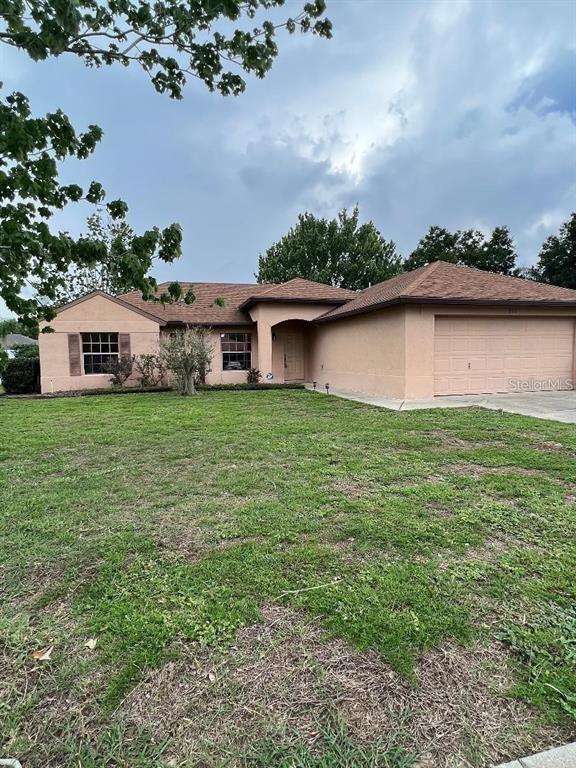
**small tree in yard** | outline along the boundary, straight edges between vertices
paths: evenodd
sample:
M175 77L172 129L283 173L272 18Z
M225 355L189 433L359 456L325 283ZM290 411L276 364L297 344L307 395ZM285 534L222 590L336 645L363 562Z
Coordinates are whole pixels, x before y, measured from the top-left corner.
M210 329L198 327L174 333L161 342L160 355L167 369L174 374L178 391L183 395L192 395L197 393L195 383L199 377L205 376L211 369L211 363L213 348L209 341Z

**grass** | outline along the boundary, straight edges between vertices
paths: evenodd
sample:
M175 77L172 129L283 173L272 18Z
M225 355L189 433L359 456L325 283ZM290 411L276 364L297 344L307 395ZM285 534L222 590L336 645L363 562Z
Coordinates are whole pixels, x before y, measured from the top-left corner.
M324 724L300 734L290 726L288 710L243 725L227 705L238 696L238 666L229 670L231 684L201 694L221 706L218 732L208 753L172 732L160 733L160 708L138 723L128 712L141 687L171 664L229 663L243 628L263 626L262 609L274 605L290 611L291 623L319 621L313 645L336 642L355 650L358 665L375 652L384 666L374 673L418 690L430 654L448 646L474 653L497 647L511 676L505 689L483 694L487 706L516 699L525 719L512 739L495 747L464 736L458 745L469 764L480 765L521 745L541 744L573 734L576 717L576 546L576 427L480 410L390 412L307 392L208 392L187 400L170 393L55 400L0 401L0 644L0 752L16 756L27 766L318 766L409 766L414 749L410 722L381 738L366 738L366 724L355 728L330 707L326 690L338 699L337 673L322 660L307 684L316 691L309 704ZM440 741L426 746L436 766L449 756ZM50 660L36 661L30 654L51 647ZM444 725L450 729L457 714L446 711ZM97 639L96 649L85 648L87 637ZM161 709L176 707L177 693Z

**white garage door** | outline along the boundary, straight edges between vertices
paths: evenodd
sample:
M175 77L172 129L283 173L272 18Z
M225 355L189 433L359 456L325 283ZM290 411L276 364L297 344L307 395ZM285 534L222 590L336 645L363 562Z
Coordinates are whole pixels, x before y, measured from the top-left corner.
M436 316L435 324L434 377L435 394L475 394L522 391L566 389L573 389L574 319L563 318L456 317Z

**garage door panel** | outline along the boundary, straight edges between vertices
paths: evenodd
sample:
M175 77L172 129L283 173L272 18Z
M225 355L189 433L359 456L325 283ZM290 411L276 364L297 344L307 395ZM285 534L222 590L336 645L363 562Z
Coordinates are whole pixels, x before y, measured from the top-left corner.
M487 359L485 356L481 357L473 356L475 355L469 355L469 368L471 371L486 370L487 368Z
M487 342L486 338L478 337L470 337L469 349L471 353L477 353L481 352L484 353L488 351Z
M518 391L527 381L531 388L546 389L572 389L574 342L574 318L450 317L438 316L435 320L435 394L464 394Z

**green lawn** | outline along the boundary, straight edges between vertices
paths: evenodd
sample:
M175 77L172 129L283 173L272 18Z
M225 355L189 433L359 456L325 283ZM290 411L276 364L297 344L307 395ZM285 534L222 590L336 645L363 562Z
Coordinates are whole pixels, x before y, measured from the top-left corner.
M315 768L441 766L478 766L566 741L576 734L576 427L482 410L441 410L397 413L303 391L204 393L190 400L168 393L51 400L0 400L0 756L18 757L26 768L63 767L259 766ZM51 648L47 660L32 655Z

